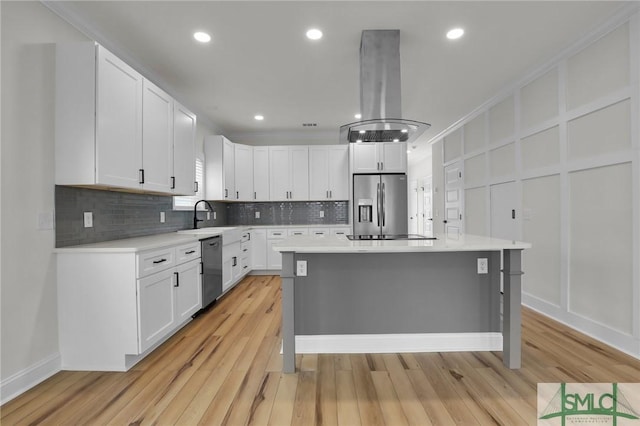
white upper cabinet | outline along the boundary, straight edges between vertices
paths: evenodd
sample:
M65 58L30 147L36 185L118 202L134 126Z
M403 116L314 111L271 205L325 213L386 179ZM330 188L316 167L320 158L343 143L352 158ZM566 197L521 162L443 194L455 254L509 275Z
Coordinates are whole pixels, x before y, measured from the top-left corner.
M253 176L254 172L253 167L253 147L247 145L235 144L235 164L234 166L236 199L243 201L252 201L254 198L254 180Z
M309 199L309 150L307 146L269 146L269 167L270 199L273 201L296 201Z
M331 145L329 146L313 146L309 147L309 198L312 200L348 200L348 145Z
M194 195L195 191L195 145L196 123L196 116L186 108L174 101L173 126L174 137L173 138L173 170L172 179L173 193L177 195Z
M55 183L59 185L82 185L173 194L173 181L174 157L183 153L176 154L173 138L174 114L173 99L107 50L93 42L56 44L55 163ZM191 150L191 158L191 163L196 161Z
M143 102L142 161L143 187L148 190L169 193L173 188L172 180L173 162L173 99L166 93L148 80L143 80Z
M236 200L235 177L235 149L234 144L222 135L212 135L205 138L205 177L206 181L205 188L205 198L208 200Z
M254 195L253 199L256 201L270 201L269 190L269 150L267 146L262 146L260 147L253 147L253 185Z
M352 173L378 173L382 172L391 173L406 173L407 169L407 156L406 152L407 148L406 143L402 142L386 142L384 143L359 143L351 144L352 162Z

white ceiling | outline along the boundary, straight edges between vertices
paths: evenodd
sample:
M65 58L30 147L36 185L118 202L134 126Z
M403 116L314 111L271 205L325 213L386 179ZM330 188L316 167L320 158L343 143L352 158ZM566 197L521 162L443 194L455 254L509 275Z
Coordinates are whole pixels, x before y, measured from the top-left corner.
M610 17L626 3L610 1L501 1L495 2L473 1L350 1L140 1L82 1L78 2L56 2L50 6L165 89L199 116L212 122L226 135L239 142L257 141L275 143L324 139L337 144L338 126L352 121L359 108L359 44L362 29L401 29L402 104L404 118L427 122L433 126L421 138L417 156L425 156L428 140L487 100L497 92L547 61ZM459 25L467 32L462 39L452 42L445 38L446 30ZM191 36L196 29L209 32L214 39L207 45L197 44ZM304 34L311 27L321 28L325 35L320 41L309 41ZM261 123L252 118L258 112L266 117ZM301 123L318 123L314 128L303 127Z

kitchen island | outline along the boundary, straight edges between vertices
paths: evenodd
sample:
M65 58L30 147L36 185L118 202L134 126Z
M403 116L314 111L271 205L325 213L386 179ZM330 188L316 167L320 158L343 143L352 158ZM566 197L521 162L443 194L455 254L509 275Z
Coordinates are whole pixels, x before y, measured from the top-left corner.
M344 236L332 237L293 237L273 246L283 254L282 280L283 334L283 372L295 372L295 353L380 353L503 350L503 364L512 369L520 368L521 288L521 251L532 246L528 243L468 235L454 239L438 236L435 240L351 241ZM504 289L503 303L501 303L501 275Z

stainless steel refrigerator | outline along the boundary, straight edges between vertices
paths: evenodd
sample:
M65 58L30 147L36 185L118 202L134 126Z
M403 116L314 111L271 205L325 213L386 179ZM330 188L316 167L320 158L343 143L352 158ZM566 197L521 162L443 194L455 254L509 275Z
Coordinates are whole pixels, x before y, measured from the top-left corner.
M407 176L403 174L384 174L362 175L355 174L353 180L354 236L368 236L372 239L380 239L375 236L381 237L408 234Z

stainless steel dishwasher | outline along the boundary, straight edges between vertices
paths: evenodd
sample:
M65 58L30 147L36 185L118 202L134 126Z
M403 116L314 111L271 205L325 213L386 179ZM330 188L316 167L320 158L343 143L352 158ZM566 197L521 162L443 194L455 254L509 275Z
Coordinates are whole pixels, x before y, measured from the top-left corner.
M215 236L201 240L202 279L202 302L203 310L213 303L222 293L222 236Z

